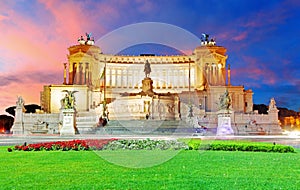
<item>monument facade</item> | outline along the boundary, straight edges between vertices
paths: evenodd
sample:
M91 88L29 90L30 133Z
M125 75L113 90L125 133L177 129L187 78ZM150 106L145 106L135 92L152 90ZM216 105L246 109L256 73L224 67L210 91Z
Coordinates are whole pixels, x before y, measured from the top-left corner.
M63 122L62 105L66 92L75 91L72 98L76 98L74 122L79 132L86 132L97 125L99 119L105 112L111 121L116 120L151 120L184 121L190 116L197 118L197 124L209 128L216 129L218 125L218 114L220 110L219 98L226 92L230 102L226 104L226 109L230 111L230 124L234 134L245 134L262 130L269 134L276 134L281 132L278 122L278 108L270 108L268 115L258 115L253 109L252 89L232 85L230 81L230 67L227 63L226 48L217 45L215 40L211 39L207 35L195 49L191 55L156 56L144 54L139 56L125 55L111 55L103 53L100 47L94 45L93 38L89 34L85 38L81 36L78 40L78 44L68 48L67 62L63 64L63 76L62 84L45 85L41 97L42 114L30 115L23 114L16 122L23 122L23 133L31 133L31 126L37 118L48 123L49 133L57 133L61 128ZM256 124L252 125L254 120Z

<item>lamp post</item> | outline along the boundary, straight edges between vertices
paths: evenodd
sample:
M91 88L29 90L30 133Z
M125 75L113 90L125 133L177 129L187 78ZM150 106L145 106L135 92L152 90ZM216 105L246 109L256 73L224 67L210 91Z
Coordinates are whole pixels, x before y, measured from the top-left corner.
M103 117L107 117L106 110L106 58L104 58L104 65L105 63L104 68L103 75L104 79L103 77L104 82L103 93L104 91L103 98L103 114L102 112Z
M194 116L193 113L193 107L191 101L191 58L189 58L189 65L188 80L189 96L189 112L188 117L191 118Z

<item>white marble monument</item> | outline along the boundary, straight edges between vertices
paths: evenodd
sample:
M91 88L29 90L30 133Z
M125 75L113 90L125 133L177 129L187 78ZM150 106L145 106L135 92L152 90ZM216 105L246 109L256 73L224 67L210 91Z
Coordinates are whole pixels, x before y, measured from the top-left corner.
M12 129L13 135L22 135L24 134L23 117L23 112L25 112L24 101L22 97L20 96L19 95L16 103L15 117L14 126L13 124L11 131Z
M217 112L218 118L217 136L221 136L232 135L234 134L234 132L231 126L231 117L232 111L230 110L231 100L230 96L227 90L226 90L224 94L220 96L219 101L219 111Z
M65 96L61 101L62 109L61 108L62 116L62 127L60 130L60 134L61 136L70 135L75 135L75 100L74 93L78 92L76 91L72 91L64 90L64 92L67 92Z

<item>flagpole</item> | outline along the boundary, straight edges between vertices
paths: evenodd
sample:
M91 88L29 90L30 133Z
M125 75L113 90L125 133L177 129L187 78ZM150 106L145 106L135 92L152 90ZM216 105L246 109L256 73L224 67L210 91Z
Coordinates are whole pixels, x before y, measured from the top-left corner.
M189 112L188 116L189 118L193 117L193 110L191 100L191 58L189 58L189 64L188 77L188 81L189 97Z
M104 64L105 62L104 69L104 94L103 99L104 97L103 104L103 116L106 117L107 116L106 113L106 58L104 58Z

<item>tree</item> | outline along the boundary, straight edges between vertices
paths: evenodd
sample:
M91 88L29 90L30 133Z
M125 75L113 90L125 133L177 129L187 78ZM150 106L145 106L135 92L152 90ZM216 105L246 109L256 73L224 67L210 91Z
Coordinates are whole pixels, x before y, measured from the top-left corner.
M3 131L5 133L9 133L11 128L12 127L14 122L14 118L10 116L6 115L0 115L0 129L1 133Z
M254 104L253 106L253 110L258 110L258 113L261 114L267 114L268 112L267 113L268 109L268 106L263 104Z
M298 115L298 113L296 111L287 109L288 108L280 108L279 106L278 110L279 108L279 117L291 117L289 116L297 117Z
M299 113L295 112L297 111L291 110L290 110L286 108L277 107L277 108L279 111L279 117L291 117L289 116L297 117ZM253 106L253 110L258 110L258 113L261 114L268 114L268 106L263 104L254 104Z
M36 113L36 109L41 109L41 106L34 104L31 104L23 106L25 107L26 111L25 113ZM12 106L5 109L5 111L11 115L15 116L15 112L16 106Z

